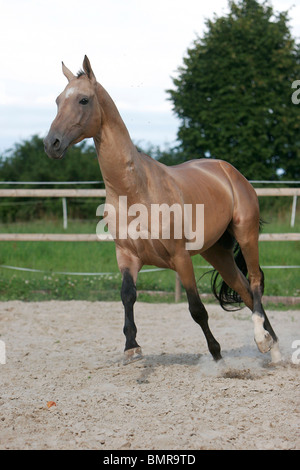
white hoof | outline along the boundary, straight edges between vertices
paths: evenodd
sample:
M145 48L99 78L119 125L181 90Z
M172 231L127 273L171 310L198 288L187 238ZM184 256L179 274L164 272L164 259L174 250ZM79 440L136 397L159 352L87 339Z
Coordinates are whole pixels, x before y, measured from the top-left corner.
M274 341L270 334L265 330L263 326L264 320L260 315L254 312L252 316L252 317L254 324L254 338L258 348L260 352L265 353L269 351L270 351L274 344Z
M265 333L256 337L255 336L255 341L260 352L264 354L265 353L269 352L272 349L274 342L270 334L265 330Z

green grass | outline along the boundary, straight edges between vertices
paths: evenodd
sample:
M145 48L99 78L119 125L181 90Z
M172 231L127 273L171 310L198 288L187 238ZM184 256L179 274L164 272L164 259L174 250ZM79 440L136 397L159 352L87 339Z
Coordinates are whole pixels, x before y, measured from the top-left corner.
M0 300L9 300L13 299L26 300L72 299L83 300L120 300L121 277L119 273L116 260L114 243L110 242L0 242L0 265L6 265L41 270L42 273L17 271L4 268L0 268ZM174 301L175 273L169 270L164 270L156 272L139 274L137 286L140 300L147 301ZM62 221L38 221L27 223L1 224L0 232L33 233L95 233L98 219L87 221L69 221L67 232L62 229ZM260 242L260 262L261 266L278 265L300 265L300 242ZM265 277L265 295L294 296L300 296L299 269L264 269ZM199 256L194 256L193 260L200 293L211 293L210 282L210 275L202 275L208 270L200 268L208 263ZM300 218L298 214L296 219L297 223L293 230L289 227L289 214L277 221L273 220L264 226L264 233L300 231ZM107 273L102 275L84 275L78 276L67 274L56 274L62 272Z

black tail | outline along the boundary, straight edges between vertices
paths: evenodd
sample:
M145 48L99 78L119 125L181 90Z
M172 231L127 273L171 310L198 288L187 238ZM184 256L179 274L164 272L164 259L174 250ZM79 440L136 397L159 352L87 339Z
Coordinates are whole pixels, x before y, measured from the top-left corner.
M235 310L242 308L241 304L243 302L239 294L229 287L222 279L218 271L214 270L212 276L211 281L211 285L213 293L223 309L228 311ZM234 253L235 261L237 265L240 270L246 277L248 272L246 263L240 247L234 238L233 240L234 242ZM228 308L227 306L231 305L236 304L235 308Z
M222 279L219 273L214 269L211 280L211 285L213 293L223 309L228 311L241 309L243 301L239 294L229 287ZM238 267L245 277L247 277L248 271L246 263L240 247L238 243L232 235L231 236L227 230L219 241L228 248L231 246L233 247L235 261ZM262 227L265 222L260 219L260 232ZM233 308L228 308L226 307L233 304L237 305ZM263 276L262 281L262 291L264 287L264 285ZM260 270L263 274L261 268Z

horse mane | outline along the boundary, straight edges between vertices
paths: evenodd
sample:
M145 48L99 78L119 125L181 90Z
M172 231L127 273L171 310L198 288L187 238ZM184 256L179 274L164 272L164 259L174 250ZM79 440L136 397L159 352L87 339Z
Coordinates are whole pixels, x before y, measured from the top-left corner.
M79 78L84 75L86 75L84 71L81 69L80 69L77 74L77 78Z

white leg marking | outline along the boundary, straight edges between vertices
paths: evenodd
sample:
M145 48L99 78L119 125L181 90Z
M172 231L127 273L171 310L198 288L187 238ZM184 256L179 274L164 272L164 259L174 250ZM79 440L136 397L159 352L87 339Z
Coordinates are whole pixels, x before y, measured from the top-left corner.
M273 340L269 333L265 330L263 326L264 320L260 314L259 316L259 313L254 312L252 316L252 317L254 324L254 338L259 350L263 353L264 353L268 352L271 348L273 344Z

